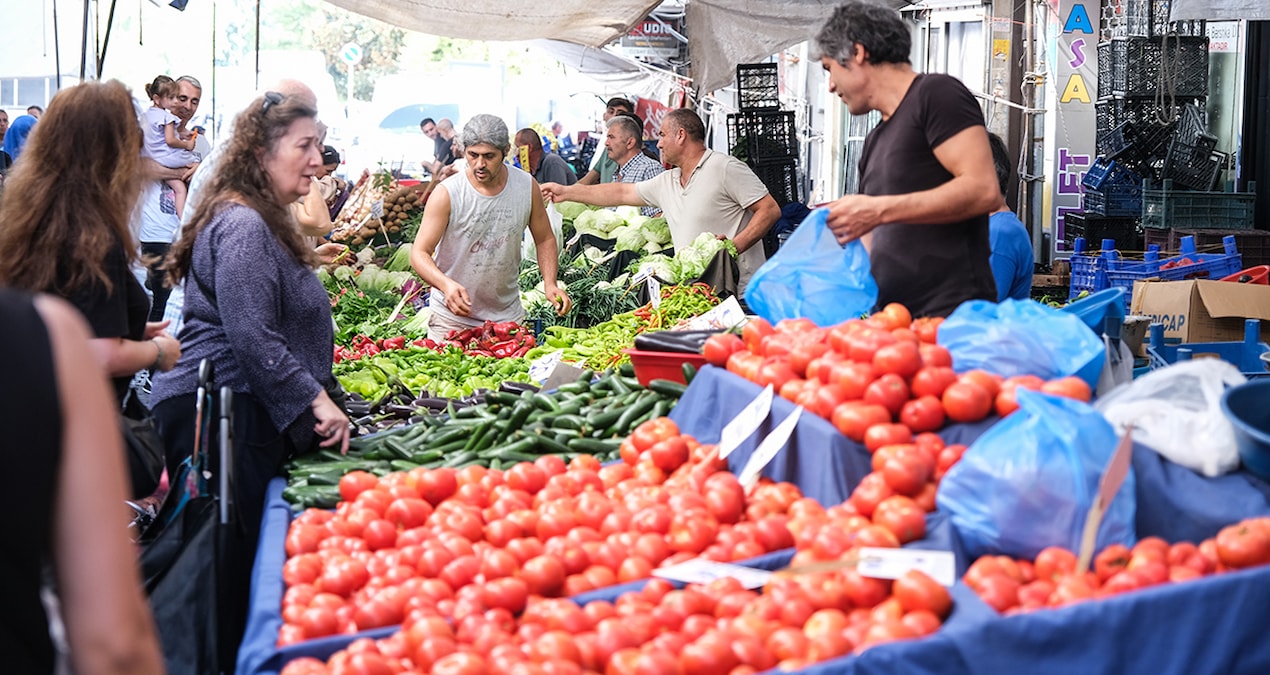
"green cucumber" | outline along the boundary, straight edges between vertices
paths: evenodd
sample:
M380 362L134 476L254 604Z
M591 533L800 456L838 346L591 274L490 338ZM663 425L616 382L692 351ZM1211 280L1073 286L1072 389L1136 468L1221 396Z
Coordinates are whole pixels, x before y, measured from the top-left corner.
M649 384L649 389L665 396L673 397L677 399L681 397L688 387L681 383L663 379L654 379Z

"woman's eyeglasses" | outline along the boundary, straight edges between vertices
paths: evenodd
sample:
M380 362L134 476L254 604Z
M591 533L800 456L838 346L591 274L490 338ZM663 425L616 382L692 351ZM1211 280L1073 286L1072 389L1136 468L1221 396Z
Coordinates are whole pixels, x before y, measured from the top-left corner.
M285 98L283 94L273 91L269 91L264 94L264 101L262 105L262 113L267 114L272 107L283 102Z

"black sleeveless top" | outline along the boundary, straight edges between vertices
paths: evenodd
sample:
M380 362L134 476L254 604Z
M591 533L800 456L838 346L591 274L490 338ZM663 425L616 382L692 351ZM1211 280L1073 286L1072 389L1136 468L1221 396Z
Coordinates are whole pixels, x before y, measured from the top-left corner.
M54 666L54 649L48 633L47 617L40 599L41 575L45 563L51 560L52 525L62 441L62 418L48 331L28 294L0 289L0 353L20 356L9 360L11 387L0 387L0 427L6 430L0 441L0 458L10 479L0 491L0 508L16 537L10 538L0 554L0 642L5 671L17 673L52 673Z

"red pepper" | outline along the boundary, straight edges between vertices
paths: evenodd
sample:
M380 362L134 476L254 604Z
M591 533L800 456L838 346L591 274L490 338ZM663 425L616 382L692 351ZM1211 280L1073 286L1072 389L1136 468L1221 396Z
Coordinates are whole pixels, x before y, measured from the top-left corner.
M490 350L495 357L504 358L512 355L518 347L517 343L513 340L507 340L495 344Z
M519 348L515 350L512 355L514 357L523 357L530 349L532 345L526 344L522 344Z
M443 346L430 338L425 338L423 341L423 346L427 348L439 351Z
M402 336L384 339L381 348L387 350L391 350L404 349L406 338Z
M470 356L482 356L493 357L494 355L487 350L480 348L473 348L475 349L470 349L464 352Z

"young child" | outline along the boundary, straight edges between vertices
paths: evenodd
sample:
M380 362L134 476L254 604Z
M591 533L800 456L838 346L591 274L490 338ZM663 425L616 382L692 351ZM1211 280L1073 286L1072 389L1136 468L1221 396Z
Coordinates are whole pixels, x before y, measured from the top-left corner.
M193 151L197 137L197 131L183 138L177 130L181 120L167 110L172 106L172 100L178 94L179 88L175 81L168 76L160 75L144 88L153 105L143 115L143 132L144 136L143 153L166 168L181 168L200 161L201 157ZM177 217L182 218L187 191L185 183L178 178L165 181L172 189Z

